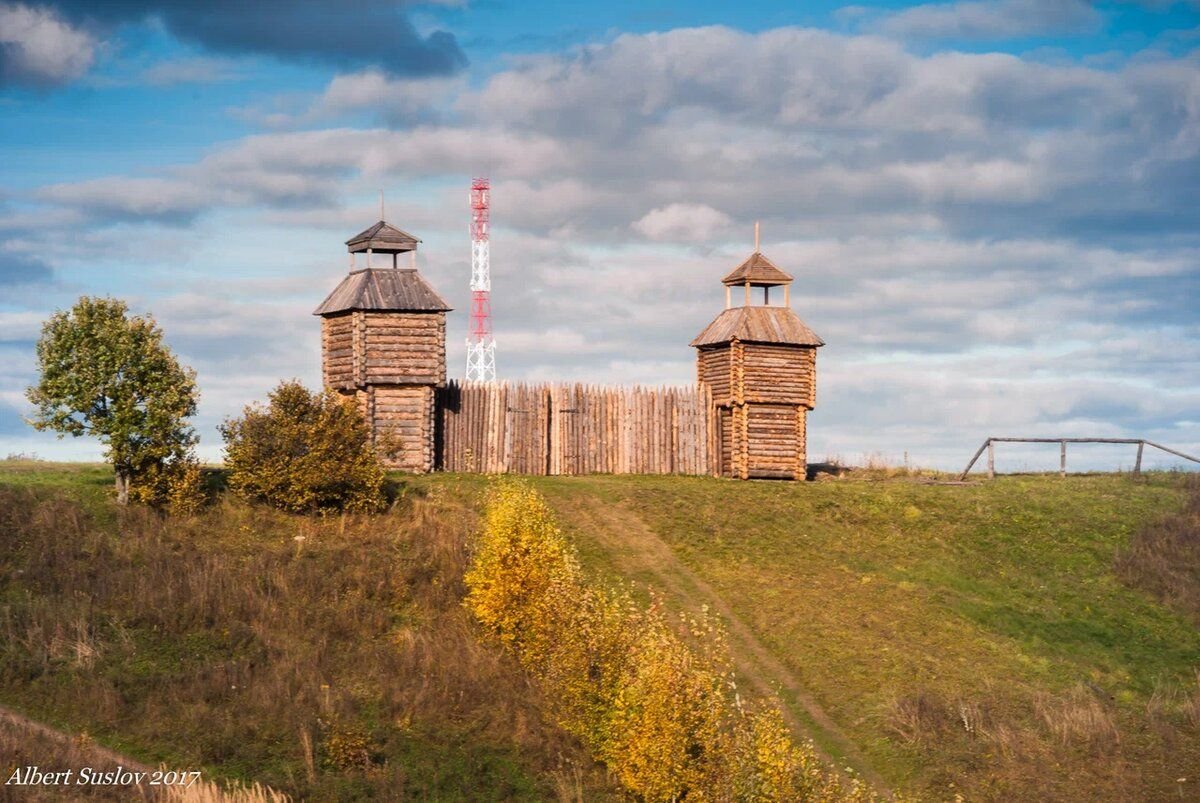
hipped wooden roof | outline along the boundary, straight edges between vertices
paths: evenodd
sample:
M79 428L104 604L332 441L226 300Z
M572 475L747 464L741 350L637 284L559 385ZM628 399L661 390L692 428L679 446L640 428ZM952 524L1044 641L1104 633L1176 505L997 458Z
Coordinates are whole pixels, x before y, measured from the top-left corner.
M790 307L746 306L727 309L708 325L689 345L696 347L724 344L736 339L743 342L773 343L817 347L824 345L824 341L811 330Z
M381 220L373 226L348 240L346 244L350 253L362 253L370 250L375 253L400 253L416 250L419 240L413 236Z
M313 315L328 315L352 310L381 311L431 312L448 311L452 309L414 269L375 268L353 271L334 289L320 306L314 311Z
M724 285L743 285L748 281L753 286L774 286L789 284L793 281L793 277L780 269L760 252L756 251L722 280Z

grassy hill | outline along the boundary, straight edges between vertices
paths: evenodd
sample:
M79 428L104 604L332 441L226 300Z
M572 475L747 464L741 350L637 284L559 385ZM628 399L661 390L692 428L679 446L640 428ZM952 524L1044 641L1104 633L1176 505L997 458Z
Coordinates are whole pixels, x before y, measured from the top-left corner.
M1125 476L1011 477L966 486L926 484L902 478L795 484L670 477L534 478L593 571L654 586L681 608L713 607L726 621L744 686L779 692L795 728L878 784L938 799L1109 799L1194 797L1200 782L1200 633L1186 591L1200 576L1186 537L1174 541L1164 577L1162 532L1194 533L1199 509L1180 515L1191 489L1181 475L1151 474L1136 482ZM101 469L0 463L0 537L18 543L16 552L0 552L0 702L98 738L148 761L201 764L213 774L255 779L311 797L329 799L399 789L418 799L552 799L578 788L588 800L613 794L601 773L540 717L538 696L500 655L476 644L458 600L464 548L486 480L459 474L402 479L405 499L389 514L375 519L305 519L225 503L193 520L171 522L147 513L119 514L105 500L108 473Z
M574 742L543 721L538 694L504 655L479 644L460 599L473 513L450 493L403 499L387 516L309 518L224 502L195 518L173 520L144 509L116 510L106 499L112 474L99 467L0 464L0 704L154 766L204 771L204 777L257 780L302 799L531 800L613 798L610 783ZM29 760L11 739L0 739L0 771Z
M1189 491L1186 476L1157 473L1136 481L1126 476L1014 476L968 486L932 484L899 478L800 484L665 477L542 478L535 480L594 569L655 586L682 607L713 606L726 618L742 675L751 687L775 689L788 706L797 728L812 735L826 753L885 785L937 799L1111 799L1193 797L1200 786L1200 631L1187 611L1169 607L1127 579L1137 572L1116 571L1118 555L1133 541L1145 541L1165 517L1182 508ZM1199 505L1182 525L1200 540ZM1191 583L1200 584L1199 549L1190 553ZM419 481L438 488L445 477Z

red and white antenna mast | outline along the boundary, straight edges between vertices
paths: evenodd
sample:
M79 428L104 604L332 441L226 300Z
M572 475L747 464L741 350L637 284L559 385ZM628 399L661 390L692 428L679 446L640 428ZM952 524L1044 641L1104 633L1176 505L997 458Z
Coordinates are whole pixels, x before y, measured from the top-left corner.
M490 183L488 178L474 178L470 191L472 256L471 289L472 299L469 335L467 339L467 359L466 380L471 381L494 381L496 377L495 364L495 343L492 331L490 311L490 260L489 251Z

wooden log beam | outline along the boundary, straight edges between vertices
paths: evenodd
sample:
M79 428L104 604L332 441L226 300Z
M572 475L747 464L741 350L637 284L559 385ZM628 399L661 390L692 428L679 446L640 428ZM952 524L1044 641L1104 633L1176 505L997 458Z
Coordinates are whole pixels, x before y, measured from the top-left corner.
M965 480L971 469L985 450L987 449L991 441L991 438L987 438L981 445L971 458L966 467L960 476L960 481Z

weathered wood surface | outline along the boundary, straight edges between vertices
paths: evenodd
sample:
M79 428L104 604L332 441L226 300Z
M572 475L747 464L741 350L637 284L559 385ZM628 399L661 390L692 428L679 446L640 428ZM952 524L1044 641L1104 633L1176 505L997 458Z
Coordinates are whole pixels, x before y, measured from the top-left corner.
M369 268L351 271L313 313L319 315L331 315L354 310L373 310L393 312L444 312L452 309L415 269Z
M402 385L370 385L365 388L343 393L354 398L361 413L371 427L373 442L386 467L418 473L432 471L435 460L435 409L434 388L428 385Z
M747 343L744 347L744 399L750 402L803 404L810 408L815 407L815 348L799 348L794 346Z
M366 368L362 373L365 383L388 384L444 384L446 376L445 343L445 314L441 312L429 313L390 313L364 312L354 314L362 316L362 350L361 359Z
M824 341L817 335L789 307L761 306L741 306L727 309L718 315L690 344L695 347L722 345L739 339L744 342L786 344L795 346L818 347L824 345Z
M601 473L622 474L677 474L704 475L713 473L710 424L711 396L704 387L606 387L580 384L464 383L452 381L438 391L438 414L440 434L439 467L449 471L565 475Z
M371 385L443 385L446 377L445 340L445 312L366 312L356 311L322 317L323 384L340 391L364 390Z

